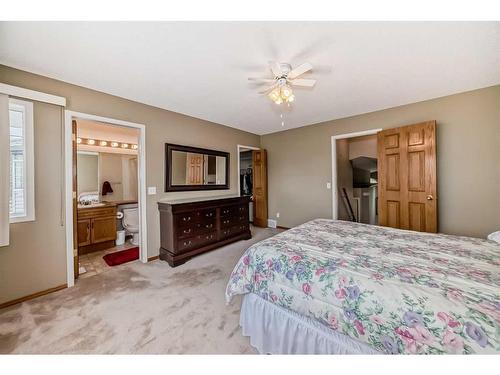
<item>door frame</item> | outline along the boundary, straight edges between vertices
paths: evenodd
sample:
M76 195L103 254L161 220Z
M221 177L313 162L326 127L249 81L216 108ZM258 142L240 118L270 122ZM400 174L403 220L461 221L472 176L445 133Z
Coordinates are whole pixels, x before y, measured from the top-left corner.
M140 239L139 260L144 263L148 262L147 239L147 215L146 208L147 204L146 169L146 129L144 124L136 123L79 112L67 110L65 110L64 133L65 184L65 215L66 237L67 277L67 287L74 286L75 281L73 251L73 187L72 174L73 170L72 139L72 121L74 118L100 122L125 127L134 128L139 130L138 148L138 205L140 218L139 223L139 233Z
M260 147L242 145L238 144L237 147L237 182L238 196L241 196L240 177L240 154L243 149L243 151L256 150L260 150Z
M338 200L337 177L337 158L336 141L341 139L345 139L359 137L369 135L374 135L383 130L382 128L373 129L357 132L347 133L331 136L331 159L332 181L331 185L332 195L332 219L337 221L338 217Z

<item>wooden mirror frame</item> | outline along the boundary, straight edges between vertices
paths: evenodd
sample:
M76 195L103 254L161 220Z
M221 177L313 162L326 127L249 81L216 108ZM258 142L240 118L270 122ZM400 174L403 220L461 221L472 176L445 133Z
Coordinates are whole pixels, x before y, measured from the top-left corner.
M230 162L230 154L227 152L213 150L181 145L165 143L165 192L188 191L217 190L229 189L230 171L229 160ZM215 185L172 185L172 151L180 151L224 157L226 160L226 177L225 184Z

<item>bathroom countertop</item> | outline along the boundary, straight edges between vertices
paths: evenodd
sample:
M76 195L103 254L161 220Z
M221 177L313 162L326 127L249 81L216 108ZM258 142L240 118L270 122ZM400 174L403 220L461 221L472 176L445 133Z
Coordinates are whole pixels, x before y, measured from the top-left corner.
M118 206L119 205L133 204L137 204L139 202L136 200L122 200L120 201L101 201L104 203L108 203L113 204Z
M76 208L79 210L93 209L109 207L113 207L117 206L117 204L113 202L100 202L103 204L95 205L80 205Z

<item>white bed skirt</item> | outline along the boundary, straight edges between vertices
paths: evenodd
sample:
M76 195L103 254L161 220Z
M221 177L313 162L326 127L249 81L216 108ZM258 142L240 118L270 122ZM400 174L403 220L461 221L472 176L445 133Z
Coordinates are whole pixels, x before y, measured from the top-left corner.
M345 335L332 330L318 322L273 304L252 293L244 295L240 315L240 324L244 336L249 336L251 345L257 349L261 354L381 354L372 348Z

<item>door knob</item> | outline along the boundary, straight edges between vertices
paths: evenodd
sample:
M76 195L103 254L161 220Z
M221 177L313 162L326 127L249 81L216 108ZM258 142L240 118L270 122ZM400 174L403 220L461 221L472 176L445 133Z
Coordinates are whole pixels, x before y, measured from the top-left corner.
M427 195L426 199L430 201L434 199L435 198L431 195Z

